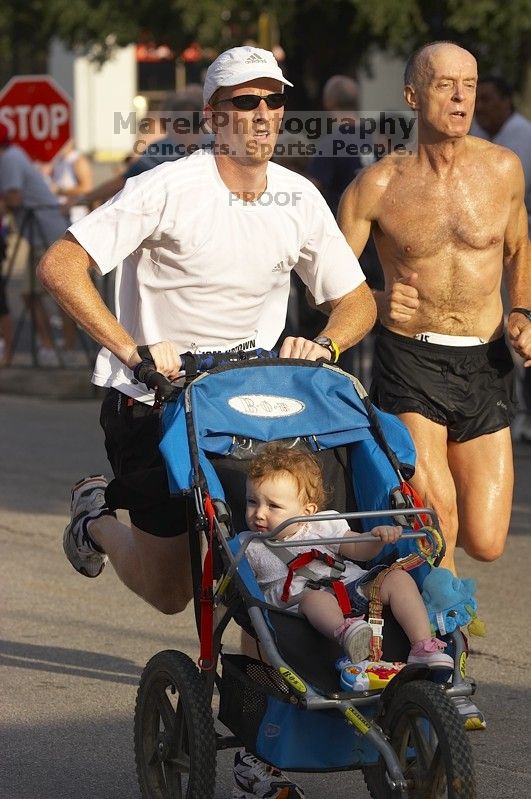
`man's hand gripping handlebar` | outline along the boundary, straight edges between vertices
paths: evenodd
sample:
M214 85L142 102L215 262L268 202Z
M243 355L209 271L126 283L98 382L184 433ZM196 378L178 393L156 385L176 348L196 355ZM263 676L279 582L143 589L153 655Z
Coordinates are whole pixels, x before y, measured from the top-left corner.
M262 349L246 350L240 350L227 352L185 353L180 355L183 374L187 381L202 373L220 367L252 360L263 359L272 359L278 357L276 352ZM140 345L137 349L139 355L142 360L133 369L134 378L156 392L156 396L159 400L164 401L170 398L176 387L168 378L156 370L153 358L147 345Z

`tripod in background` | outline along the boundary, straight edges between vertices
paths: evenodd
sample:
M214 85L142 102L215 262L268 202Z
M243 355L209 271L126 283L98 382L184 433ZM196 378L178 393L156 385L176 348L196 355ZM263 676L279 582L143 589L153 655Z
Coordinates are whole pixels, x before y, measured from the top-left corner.
M65 349L60 348L52 330L52 325L44 303L44 293L38 284L36 278L36 267L39 259L48 246L48 242L43 232L42 226L36 211L57 208L51 205L24 209L18 229L17 238L9 258L4 284L11 278L19 255L22 241L28 242L27 262L26 266L27 284L22 294L24 304L17 322L13 338L12 350L14 354L20 341L28 312L30 317L30 349L32 366L54 366L58 367L92 365L94 359L86 338L72 320L61 310ZM78 339L82 348L81 359L78 363L73 360L78 353L74 352Z

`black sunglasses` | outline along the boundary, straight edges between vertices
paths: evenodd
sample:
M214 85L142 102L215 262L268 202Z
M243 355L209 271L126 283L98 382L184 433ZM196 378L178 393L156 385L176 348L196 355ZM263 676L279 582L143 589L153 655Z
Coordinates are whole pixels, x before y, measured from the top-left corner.
M272 93L265 96L250 94L237 96L220 100L213 104L217 105L227 102L231 102L236 109L245 111L257 109L262 99L270 110L278 109L285 105L287 97L285 93Z

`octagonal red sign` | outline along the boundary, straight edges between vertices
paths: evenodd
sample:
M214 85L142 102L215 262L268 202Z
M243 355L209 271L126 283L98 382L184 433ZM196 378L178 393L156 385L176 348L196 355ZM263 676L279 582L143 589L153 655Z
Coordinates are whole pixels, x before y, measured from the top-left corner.
M0 93L0 120L7 128L10 139L24 149L32 159L44 162L50 161L71 137L71 106L70 99L50 76L45 75L15 76L8 82Z

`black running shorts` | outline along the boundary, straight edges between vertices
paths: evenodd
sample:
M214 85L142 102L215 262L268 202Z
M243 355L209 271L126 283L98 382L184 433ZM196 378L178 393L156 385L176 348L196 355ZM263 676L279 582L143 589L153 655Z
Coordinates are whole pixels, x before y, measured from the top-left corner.
M512 359L504 337L484 344L463 347L435 344L396 334L382 327L376 340L373 363L373 379L371 387L371 399L382 410L395 414L414 412L446 427L450 441L462 442L502 429L510 425L518 411Z
M159 444L161 436L160 411L152 406L134 400L114 389L109 389L102 403L100 421L105 434L105 443L107 454L115 476L106 489L106 502L111 509L128 509L132 524L145 532L161 537L171 537L187 532L186 503L185 498L171 497L169 490L166 468L159 450Z

